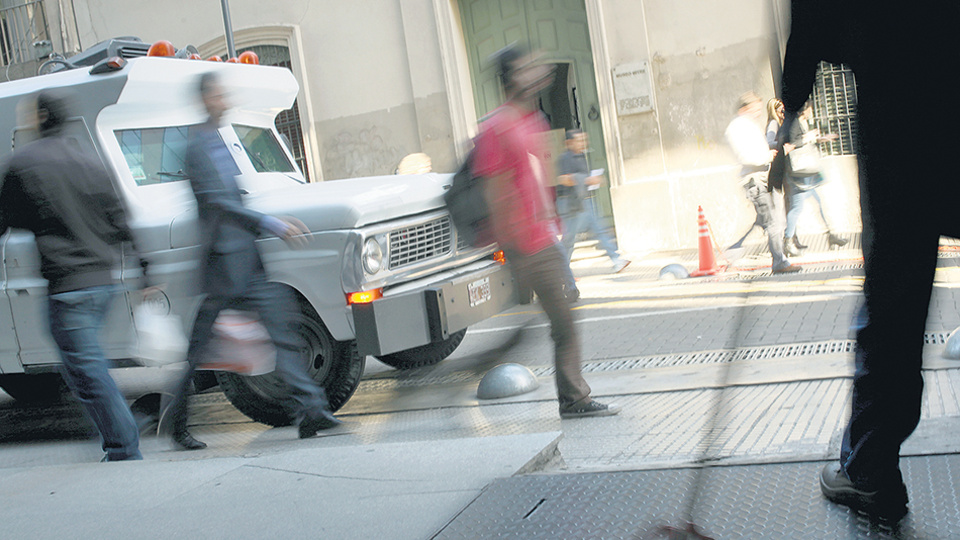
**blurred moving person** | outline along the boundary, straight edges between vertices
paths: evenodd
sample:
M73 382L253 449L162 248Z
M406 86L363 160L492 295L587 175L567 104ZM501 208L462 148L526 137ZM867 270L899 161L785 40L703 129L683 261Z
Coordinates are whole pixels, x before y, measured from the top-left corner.
M766 138L770 149L776 149L777 145L777 134L784 118L784 108L782 103L778 98L773 98L768 101L766 106L767 116Z
M623 271L630 263L617 252L614 241L601 226L588 192L598 187L603 181L603 176L592 174L587 161L586 152L589 143L588 135L580 130L574 129L566 131L566 151L559 157L558 164L557 208L564 226L562 245L570 262L577 235L584 232L592 234L613 264L614 274ZM576 290L575 283L568 285L568 292Z
M817 203L821 220L827 228L828 242L829 247L842 247L849 241L835 234L827 218L822 201L817 190L824 181L823 173L818 164L815 172L798 173L789 169L784 184L784 190L788 203L784 241L785 252L789 255L799 254L799 250L807 247L799 242L796 232L797 224L807 198L813 197ZM810 148L813 156L819 156L817 144L838 139L837 134L821 135L819 129L814 125L812 104L808 101L801 110L798 117L789 129L789 142L783 146L788 159L792 152L804 148Z
M41 258L41 273L48 282L49 326L62 358L64 378L99 430L106 461L140 460L139 429L127 403L109 372L109 363L101 349L100 334L110 307L121 289L112 276L119 259L119 244L134 241L124 209L109 175L96 154L87 155L80 152L76 145L62 135L64 124L72 116L69 95L60 91L42 91L25 112L32 117L27 123L38 129L40 138L15 152L8 165L0 192L0 235L12 226L33 231Z
M507 99L506 103L495 110L481 126L474 152L475 173L486 178L492 231L494 238L505 252L520 286L534 290L551 323L551 335L555 345L556 379L560 417L567 418L615 415L621 410L616 406L603 404L591 399L589 387L581 373L581 348L569 303L564 294L564 284L569 271L567 257L557 240L558 234L554 204L545 186L550 176L546 164L540 159L544 133L549 127L536 105L537 93L551 84L552 72L533 54L513 44L497 52L494 56Z
M767 183L771 163L778 152L770 148L761 125L763 118L763 106L760 97L751 91L740 96L737 115L726 128L725 137L741 165L740 184L745 191L745 195L755 208L757 217L755 222L743 237L731 247L738 248L756 225L761 226L767 234L769 250L772 256L772 273L790 273L802 270L799 266L791 264L784 254L782 240L783 220Z
M182 450L205 449L206 444L194 438L187 429L187 396L193 374L213 336L213 326L220 312L227 308L256 312L277 349L276 370L288 387L295 405L300 438L312 437L319 431L342 423L331 414L324 389L307 375L300 356L300 337L292 325L297 304L287 291L275 283L269 282L255 242L261 233L272 233L295 247L305 242L306 227L301 223L269 216L244 207L235 177L239 172L229 150L217 132L229 105L224 89L214 73L208 71L199 78L199 96L210 118L192 130L185 158L186 172L197 200L201 243L200 257L201 289L205 295L194 323L187 355L188 366L179 382L170 410L173 442Z

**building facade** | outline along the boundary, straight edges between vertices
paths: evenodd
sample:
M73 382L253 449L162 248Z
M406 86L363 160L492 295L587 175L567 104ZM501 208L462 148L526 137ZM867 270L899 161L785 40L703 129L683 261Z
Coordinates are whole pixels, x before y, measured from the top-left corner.
M610 183L597 195L597 207L614 222L621 247L635 252L696 246L696 207L703 206L719 241L731 240L753 222L753 211L736 185L737 166L722 136L740 94L750 89L767 98L775 96L789 24L789 0L353 0L290 0L272 3L250 0L232 0L229 5L237 51L254 49L264 61L289 67L301 85L296 107L282 116L282 128L312 182L393 173L403 156L421 151L431 157L435 171L455 171L476 131L477 121L503 100L488 56L508 43L519 42L543 51L545 60L556 66L557 81L540 100L554 130L579 127L591 135L590 165L605 169ZM147 42L166 39L179 48L193 43L204 57L226 53L221 2L132 3L119 0L45 0L26 4L43 6L52 50L68 55L112 37L137 36ZM849 148L839 148L825 162L829 181L822 194L838 231L859 230L855 161ZM850 111L837 111L836 88L845 89L843 72L821 84L818 110L848 132ZM800 232L822 230L809 207Z

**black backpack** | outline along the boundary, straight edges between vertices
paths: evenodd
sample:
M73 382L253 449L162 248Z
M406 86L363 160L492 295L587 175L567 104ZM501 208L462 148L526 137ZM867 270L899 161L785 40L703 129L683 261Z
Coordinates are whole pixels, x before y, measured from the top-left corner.
M460 169L454 174L452 184L449 190L443 195L453 223L457 230L460 238L472 247L482 247L488 245L492 242L489 230L490 211L485 195L486 179L473 173L474 150L471 150Z

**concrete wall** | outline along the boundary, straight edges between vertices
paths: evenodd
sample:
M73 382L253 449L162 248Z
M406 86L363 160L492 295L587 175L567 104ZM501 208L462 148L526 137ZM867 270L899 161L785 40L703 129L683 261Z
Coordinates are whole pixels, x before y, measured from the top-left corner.
M641 61L649 62L655 111L617 117L624 174L612 191L618 238L622 247L633 252L697 246L697 207L702 204L719 242L735 240L754 220L755 213L737 185L737 164L723 137L724 130L734 114L738 95L752 89L765 100L774 97L780 72L779 56L783 39L782 6L769 0L716 0L710 3L696 0L610 0L602 7L610 66ZM832 181L820 189L835 229L849 231L860 229L855 159L847 157L828 160L827 174ZM822 230L815 203L809 203L798 226L802 233Z
M434 14L430 3L413 0L364 0L359 2L291 0L271 3L254 0L232 0L230 5L233 28L238 37L265 27L297 29L291 35L300 42L291 44L303 58L299 71L294 60L294 73L305 89L299 99L304 130L316 136L309 161L314 171L321 167L323 180L392 173L401 159L410 152L425 152L432 156L436 170L453 171L456 166ZM135 35L148 42L167 38L179 48L191 43L207 53L226 51L220 2L184 3L183 9L171 8L170 3L138 3L135 10L122 0L91 0L75 3L81 43L84 47L114 36Z

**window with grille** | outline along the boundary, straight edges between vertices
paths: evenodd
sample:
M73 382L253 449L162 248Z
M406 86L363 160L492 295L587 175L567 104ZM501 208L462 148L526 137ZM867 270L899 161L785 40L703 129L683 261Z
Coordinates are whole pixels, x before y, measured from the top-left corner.
M289 141L292 154L305 179L310 179L305 152L305 147L298 105L296 99L290 109L280 112L275 121L277 131ZM259 45L238 50L238 55L248 50L255 52L258 56L260 64L287 68L292 69L288 47L273 45Z
M813 104L816 123L822 134L835 133L839 135L838 139L821 145L821 151L826 155L852 155L856 153L856 112L857 98L856 83L853 71L848 66L821 62L818 71L813 93Z

